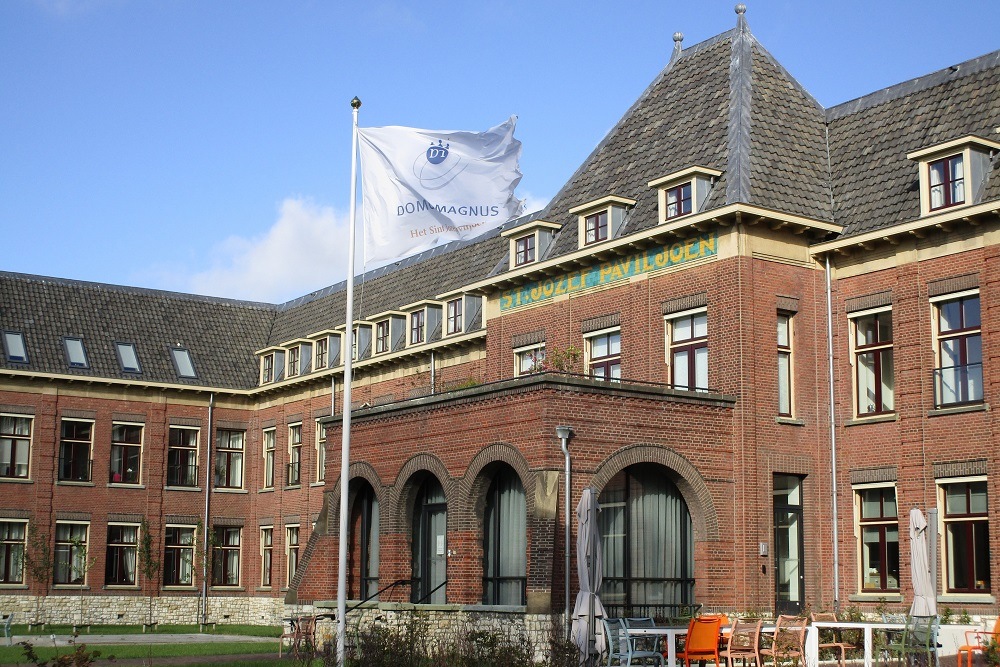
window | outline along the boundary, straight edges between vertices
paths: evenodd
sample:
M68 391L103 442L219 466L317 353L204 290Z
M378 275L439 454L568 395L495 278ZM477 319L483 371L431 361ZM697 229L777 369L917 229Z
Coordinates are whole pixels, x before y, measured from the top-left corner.
M286 481L288 486L295 486L300 484L301 480L301 468L302 424L289 425L289 452Z
M515 240L515 266L520 266L535 261L535 236L532 234Z
M269 383L274 381L274 354L267 354L262 357L262 366L261 383Z
M110 483L138 485L140 482L140 473L143 425L129 424L114 424L112 428L112 435L110 469Z
M694 603L694 549L692 523L686 503L665 469L653 464L638 464L627 468L613 477L603 489L599 498L601 510L598 517L604 561L604 577L599 593L609 616L671 616L678 605Z
M378 591L379 571L379 502L371 485L366 482L359 480L361 487L358 491L351 520L350 537L356 543L351 545L351 553L360 552L361 599L367 599Z
M23 334L20 332L5 331L3 336L5 352L7 361L11 363L28 363L28 358Z
M539 372L545 370L545 346L542 344L514 350L516 362L516 376L524 375Z
M131 586L136 584L136 568L138 525L124 525L110 524L108 528L105 584L110 585L124 585Z
M270 587L272 578L273 533L273 527L261 527L260 532L261 556L261 587Z
M443 489L439 482L433 477L427 477L418 491L413 517L412 548L412 565L411 602L429 604L445 604L447 600L446 592L447 532L447 504Z
M29 465L32 422L32 418L19 416L5 415L0 415L0 478L8 478L27 479L29 474Z
M170 427L168 439L167 466L167 486L196 487L198 483L198 429L190 428Z
M326 452L326 434L325 427L317 419L315 428L316 436L316 448L317 452L316 461L316 482L324 482L325 478Z
M89 368L89 364L83 340L80 338L64 338L64 343L67 361L71 368Z
M54 583L64 585L84 585L88 568L87 557L89 524L83 523L56 523L56 531L54 556Z
M708 359L707 314L705 310L671 315L669 319L670 343L670 360L672 383L676 388L704 390L708 388Z
M487 493L484 523L483 603L490 605L526 605L526 509L524 489L517 475L510 468L503 468L494 478Z
M948 483L941 485L944 498L945 557L947 592L987 593L991 591L987 483L984 479Z
M928 163L929 176L930 211L965 203L964 172L963 156L959 154Z
M892 317L891 309L878 312L860 315L852 319L855 332L854 349L856 368L857 403L856 407L858 416L889 413L894 411L894 383Z
M218 527L214 528L215 538L215 546L213 550L212 567L212 586L238 586L240 573L240 555L241 527Z
M274 484L275 446L275 440L276 432L274 428L263 431L262 439L263 445L264 470L263 473L263 484L264 488L272 488Z
M23 572L26 534L26 523L15 521L0 521L0 584L24 584Z
M315 341L315 370L326 369L328 361L329 343L329 338L322 338Z
M216 487L238 489L242 488L243 468L243 459L245 432L236 430L219 430L217 436L215 480Z
M609 332L593 335L588 338L589 362L588 371L591 376L602 379L617 379L621 378L620 367L620 331L616 330Z
M453 334L460 333L463 328L462 318L463 316L463 307L462 300L459 298L447 302L446 334Z
M389 351L390 330L389 321L385 320L376 323L375 348L375 353L384 353Z
M425 311L419 310L410 314L410 344L416 344L423 343L425 339Z
M858 508L861 579L861 592L895 592L899 590L899 543L898 512L895 487L858 488L856 492Z
M93 423L88 421L62 420L61 425L61 439L60 443L58 477L59 481L90 482L92 465L91 456L92 434Z
M116 350L118 358L122 371L128 373L141 373L141 367L139 362L134 344L130 343L115 343Z
M194 586L194 581L193 575L196 528L192 526L169 526L165 528L164 581L164 586Z
M287 578L286 585L290 585L297 571L299 555L299 526L286 526L286 536Z
M664 193L666 200L666 213L665 218L670 219L691 213L692 209L691 182L689 181L682 184L666 189Z
M287 376L285 377L293 377L299 375L299 364L301 349L299 346L295 346L288 349Z
M777 350L778 372L778 415L790 417L792 413L792 334L791 327L792 315L779 312L777 316Z
M935 403L939 406L983 401L983 380L980 305L980 299L977 293L937 302L937 337L940 368L935 370Z
M189 350L182 348L170 348L171 357L173 362L178 376L182 378L196 378L197 376Z
M608 239L608 214L606 210L585 217L584 226L585 244L591 244Z

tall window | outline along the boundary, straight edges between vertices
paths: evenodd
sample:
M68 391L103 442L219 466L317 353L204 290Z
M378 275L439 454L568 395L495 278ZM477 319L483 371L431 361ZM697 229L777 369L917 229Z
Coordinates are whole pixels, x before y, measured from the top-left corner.
M675 387L686 389L708 389L708 358L707 313L704 309L699 311L672 316L668 319L670 335L670 359L672 383Z
M132 424L114 424L112 428L112 435L110 469L110 482L125 484L139 484L140 480L142 441L142 425Z
M299 375L301 347L297 346L294 346L288 349L287 373L286 377L293 377Z
M462 317L463 319L463 306L461 298L447 301L446 334L451 334L460 333L463 328Z
M89 525L85 523L56 523L55 548L53 556L54 564L54 583L64 585L84 585L87 572L87 558Z
M28 477L29 467L32 418L18 416L0 415L0 477L25 479Z
M263 431L262 437L264 465L263 476L263 488L272 488L274 484L275 446L275 442L276 430L272 428Z
M863 315L853 318L855 334L855 349L857 397L857 415L890 413L894 410L894 383L892 317L891 309L879 312Z
M483 603L490 605L526 605L526 507L524 490L519 478L512 470L504 468L495 476L487 494L483 528L484 550L483 577Z
M608 215L607 211L602 211L586 217L584 222L585 228L585 244L590 244L608 239Z
M325 369L327 366L329 347L329 339L325 337L315 341L314 348L314 352L315 360L314 369L317 370Z
M302 439L302 424L289 425L289 455L287 467L287 476L286 481L288 486L300 485L301 479L301 461Z
M15 521L0 521L0 584L23 584L23 572L26 532L26 523Z
M261 383L271 383L274 379L274 360L275 362L274 353L262 356L262 370Z
M384 353L390 350L390 328L388 319L376 323L375 336L375 353Z
M792 374L791 370L792 364L792 318L791 314L779 312L777 316L777 350L778 372L778 415L783 416L792 416Z
M691 213L692 208L691 185L690 181L672 188L665 190L666 202L666 219L670 219Z
M860 543L860 556L862 592L895 592L899 590L899 543L898 512L895 487L884 487L857 489L857 493Z
M167 486L196 487L198 482L198 430L191 428L170 427L168 439L167 466Z
M991 591L987 485L986 480L946 483L942 487L944 497L945 551L948 592L987 593Z
M216 464L215 473L215 483L217 488L229 488L240 489L243 485L243 459L245 436L245 432L237 430L219 430L217 436L217 448L215 460Z
M934 210L965 203L963 158L960 154L929 163L930 193L930 210Z
M359 568L360 576L360 594L364 600L378 592L379 570L379 503L373 489L367 482L359 481L362 486L358 491L351 519L351 537L354 542L351 547L352 559L356 553L360 558Z
M217 527L213 528L215 533L215 546L213 550L212 567L212 586L238 586L240 573L240 549L241 527Z
M424 342L425 338L425 310L419 310L410 314L410 344L418 344Z
M935 371L936 378L935 389L936 405L946 405L979 402L983 401L983 378L980 301L979 293L936 302L938 316L937 321L938 352L940 368Z
M443 488L435 478L428 476L419 489L413 515L412 564L411 602L429 604L446 604L447 522L447 506Z
M138 525L108 525L107 542L106 569L105 584L110 585L136 585L136 568Z
M326 433L325 428L321 422L317 420L315 425L316 441L316 481L321 482L325 481L326 449Z
M273 527L262 527L260 536L261 552L261 587L270 587L272 580L273 535Z
M686 503L664 469L654 464L638 464L627 468L609 481L599 496L601 511L598 516L604 561L604 576L599 595L610 616L670 616L676 614L677 606L694 602L694 549L691 519Z
M165 586L194 586L193 574L196 526L166 526L165 531L165 546L163 568Z
M621 378L620 363L620 331L616 330L591 336L587 339L588 345L588 369L591 376L602 379L617 379Z
M69 481L90 482L92 464L91 459L92 431L93 423L88 421L62 420L61 425L61 438L60 443L58 477L59 481Z
M287 568L286 572L287 578L286 585L290 585L294 577L298 567L299 557L299 526L286 526L286 546Z
M535 261L535 237L533 233L515 240L515 266L520 266Z

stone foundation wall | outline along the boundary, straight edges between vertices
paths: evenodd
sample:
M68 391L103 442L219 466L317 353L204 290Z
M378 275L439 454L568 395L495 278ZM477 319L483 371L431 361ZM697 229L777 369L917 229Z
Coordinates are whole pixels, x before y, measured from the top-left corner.
M15 613L14 623L33 621L60 624L125 624L136 625L148 622L150 610L150 598L143 596L108 596L49 595L43 597L24 595L0 595L0 611L4 615ZM281 625L285 607L282 600L275 598L231 597L208 598L207 621L221 624ZM161 624L195 624L201 620L200 607L201 599L196 596L161 596L152 598L152 620Z

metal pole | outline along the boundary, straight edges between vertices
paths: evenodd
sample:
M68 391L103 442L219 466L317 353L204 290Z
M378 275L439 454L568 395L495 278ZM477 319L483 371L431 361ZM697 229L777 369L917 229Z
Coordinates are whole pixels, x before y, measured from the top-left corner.
M213 427L214 405L214 392L212 392L209 399L208 414L208 430L206 467L203 535L195 537L204 540L203 569L203 576L201 596L202 615L201 624L207 623L207 596L208 592L207 583L208 561L210 557L209 542L208 538L211 483L211 451Z
M832 525L833 569L832 577L835 613L839 611L840 604L839 595L839 527L837 472L837 452L834 377L834 360L833 341L831 273L829 253L825 256L826 282L827 320L829 391L831 466Z
M357 186L358 112L362 102L356 97L351 102L353 118L349 228L346 304L344 356L344 374L342 432L338 550L337 627L337 664L343 667L345 663L347 560L348 532L348 499L350 446L352 365L354 341L353 314L355 226Z
M568 426L556 426L556 432L561 442L561 447L565 457L564 486L564 588L565 603L564 616L565 634L567 641L570 637L570 560L571 526L570 516L571 508L570 498L571 490L571 461L567 443L574 431Z

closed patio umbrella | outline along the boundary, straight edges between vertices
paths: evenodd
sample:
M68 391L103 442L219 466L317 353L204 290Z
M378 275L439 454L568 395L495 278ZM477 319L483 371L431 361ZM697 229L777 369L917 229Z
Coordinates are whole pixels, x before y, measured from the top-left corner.
M596 493L589 487L584 489L577 507L578 534L576 547L579 588L574 607L572 626L572 640L580 649L583 661L589 657L590 638L594 636L595 627L599 619L604 617L604 610L597 593L601 585L603 564L597 515L599 508ZM597 649L600 653L603 648L603 634L598 634L597 639Z
M911 556L911 580L914 592L914 599L909 613L914 616L936 616L936 598L929 557L928 537L927 532L928 525L921 510L913 507L910 512L910 525L909 529Z

